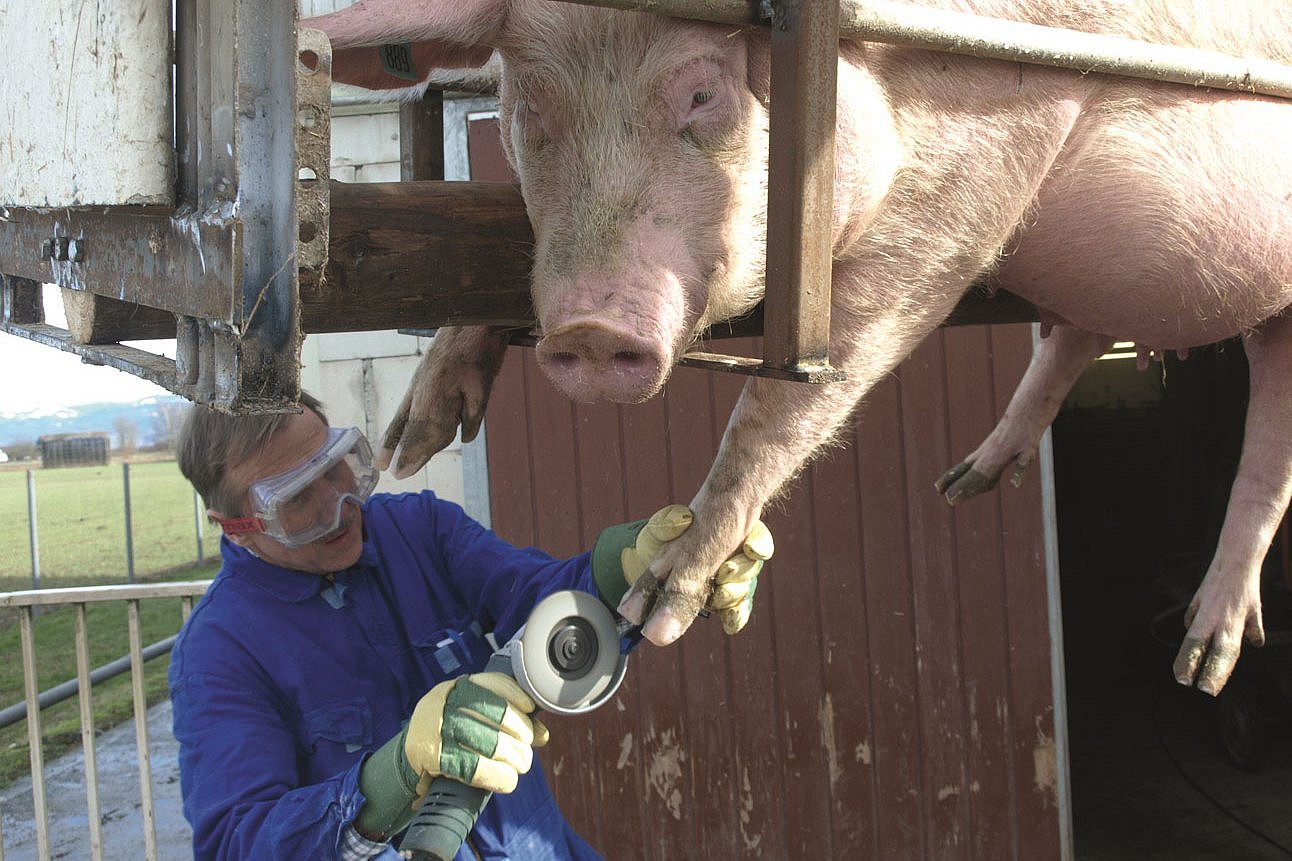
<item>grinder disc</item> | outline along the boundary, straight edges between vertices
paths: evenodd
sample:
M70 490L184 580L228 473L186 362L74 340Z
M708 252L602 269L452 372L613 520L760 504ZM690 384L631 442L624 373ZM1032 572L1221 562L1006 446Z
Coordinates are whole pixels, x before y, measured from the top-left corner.
M568 590L551 594L540 602L531 613L520 636L519 649L513 653L514 674L545 710L562 712L576 712L593 706L594 701L621 678L619 637L612 614L594 595L580 591Z

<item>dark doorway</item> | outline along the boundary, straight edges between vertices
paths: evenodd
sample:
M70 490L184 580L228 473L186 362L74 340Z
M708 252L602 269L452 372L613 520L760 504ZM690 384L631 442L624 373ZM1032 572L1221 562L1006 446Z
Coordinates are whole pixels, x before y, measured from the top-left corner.
M1208 859L1284 859L1292 857L1292 819L1285 815L1292 778L1292 742L1287 705L1292 688L1292 614L1288 613L1287 522L1265 565L1263 588L1266 649L1246 649L1234 677L1218 700L1174 682L1170 668L1183 633L1183 611L1211 561L1240 448L1247 389L1247 365L1240 342L1232 341L1137 370L1134 355L1099 361L1077 384L1053 427L1075 849L1080 861L1138 861Z

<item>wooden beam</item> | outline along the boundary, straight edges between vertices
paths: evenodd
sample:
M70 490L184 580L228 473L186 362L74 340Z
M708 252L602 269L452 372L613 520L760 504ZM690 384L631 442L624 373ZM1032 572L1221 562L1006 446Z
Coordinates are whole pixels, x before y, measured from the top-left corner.
M455 182L407 182L374 184L332 183L329 259L322 278L303 271L300 285L302 326L306 333L436 328L448 325L478 324L529 327L535 323L528 290L533 238L518 187L508 183ZM175 337L175 316L197 300L191 298L168 310L87 293L94 285L165 278L165 273L156 263L134 270L126 254L111 261L117 268L76 280L85 289L64 292L86 308L68 313L76 343L100 344L132 340ZM1038 316L1029 303L1002 291L993 297L979 289L970 290L947 324L1035 321ZM752 316L736 326L717 326L712 336L760 334L762 317ZM158 213L152 234L169 237L170 216ZM137 208L128 220L135 224L148 218ZM171 292L177 299L186 287L177 283ZM147 292L159 296L160 283Z
M173 313L133 303L123 302L93 293L62 288L61 293L68 331L73 343L89 345L104 345L129 340L176 338L176 319Z
M483 323L526 327L534 321L528 291L533 237L518 187L509 183L453 182L405 182L332 185L330 257L321 281L301 281L302 326L306 332L359 331Z

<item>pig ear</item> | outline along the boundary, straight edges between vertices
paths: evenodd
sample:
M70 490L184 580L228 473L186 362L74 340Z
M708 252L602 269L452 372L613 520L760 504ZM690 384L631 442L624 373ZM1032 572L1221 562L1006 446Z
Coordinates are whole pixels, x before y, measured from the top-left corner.
M327 34L333 46L333 79L369 89L407 88L425 80L434 69L456 69L483 66L488 60L508 9L508 0L360 0L352 6L330 14L302 20L300 26L318 29ZM408 51L395 47L407 45Z

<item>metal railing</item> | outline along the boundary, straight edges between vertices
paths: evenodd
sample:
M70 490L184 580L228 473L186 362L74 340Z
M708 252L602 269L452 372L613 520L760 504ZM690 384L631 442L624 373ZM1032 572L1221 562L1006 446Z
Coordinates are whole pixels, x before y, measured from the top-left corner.
M38 860L45 861L51 857L42 742L40 697L36 672L34 619L38 608L72 606L75 611L75 648L82 746L84 756L90 860L104 860L95 747L94 714L86 607L90 603L126 601L130 668L144 838L144 859L154 861L158 858L147 723L148 707L144 684L144 653L140 630L140 604L143 600L180 597L182 622L187 620L196 598L204 593L211 580L139 585L116 585L0 593L0 607L20 610L19 618L31 769L34 821ZM0 832L0 861L4 858L3 836Z

